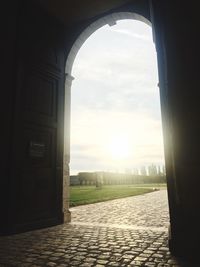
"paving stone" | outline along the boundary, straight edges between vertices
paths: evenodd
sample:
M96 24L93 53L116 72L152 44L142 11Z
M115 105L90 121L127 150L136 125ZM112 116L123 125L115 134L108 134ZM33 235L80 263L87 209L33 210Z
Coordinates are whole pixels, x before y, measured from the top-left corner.
M72 216L72 221L77 222L104 224L132 225L139 226L168 228L169 222L169 215L167 198L167 194L166 190L161 190L153 193L120 199L93 204L76 207L71 208Z
M167 246L168 230L168 220L169 222L166 189L141 196L131 197L100 203L82 206L71 209L72 213L72 223L20 234L11 236L0 237L0 267L66 267L80 266L85 267L132 267L180 267L176 259L171 256ZM182 266L190 267L194 265L183 265Z
M110 262L109 261L108 266L117 267L121 267L121 264L116 262Z
M56 266L57 264L53 262L49 262L45 265L52 267Z

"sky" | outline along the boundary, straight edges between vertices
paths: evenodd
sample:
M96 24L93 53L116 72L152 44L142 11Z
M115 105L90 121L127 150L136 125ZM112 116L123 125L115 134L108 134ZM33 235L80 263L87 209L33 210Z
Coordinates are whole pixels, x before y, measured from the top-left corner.
M75 78L72 83L71 116L71 150L70 173L75 174L81 171L112 171L123 172L144 166L154 164L162 166L164 163L162 129L159 94L157 62L155 46L152 39L152 31L151 27L142 22L134 20L119 20L117 24L111 27L107 25L94 32L86 41L82 46L77 55L73 64L72 75Z

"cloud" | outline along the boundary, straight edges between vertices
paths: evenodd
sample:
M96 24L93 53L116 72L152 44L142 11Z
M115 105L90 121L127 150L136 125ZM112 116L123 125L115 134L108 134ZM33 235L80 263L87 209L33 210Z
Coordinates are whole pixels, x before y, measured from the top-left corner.
M114 32L129 36L130 37L136 38L141 40L150 42L151 40L151 38L149 36L140 34L134 33L129 30L125 29L112 29Z
M118 167L122 168L131 168L145 164L160 163L164 162L162 132L160 114L159 91L157 86L158 80L157 65L155 48L152 39L150 28L142 23L130 21L123 21L112 27L103 27L88 39L79 52L74 63L72 75L75 77L72 87L71 149L71 170L112 170ZM107 150L110 140L120 134L126 135L131 151L129 158L124 161L119 162L113 159L108 155Z

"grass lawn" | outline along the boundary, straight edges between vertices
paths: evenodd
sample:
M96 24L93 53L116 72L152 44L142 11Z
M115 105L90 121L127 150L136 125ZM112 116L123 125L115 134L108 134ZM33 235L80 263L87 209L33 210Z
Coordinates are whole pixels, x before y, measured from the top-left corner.
M135 185L108 185L102 186L102 189L98 189L94 186L71 186L70 189L70 206L74 206L93 203L105 201L120 198L148 193L154 191L154 188L164 188L167 186L164 184L137 184Z

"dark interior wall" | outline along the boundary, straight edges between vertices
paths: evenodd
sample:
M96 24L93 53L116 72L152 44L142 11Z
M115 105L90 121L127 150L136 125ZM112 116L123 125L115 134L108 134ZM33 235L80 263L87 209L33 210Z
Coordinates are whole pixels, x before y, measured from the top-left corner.
M55 19L51 18L41 9L37 6L26 1L21 1L15 8L16 15L12 19L17 18L13 23L14 29L9 30L9 35L7 51L8 57L6 74L7 78L4 102L5 135L7 135L5 139L5 176L1 177L4 184L2 188L5 194L4 205L2 216L4 222L2 226L3 232L17 232L39 227L54 225L63 222L62 205L63 151L63 127L64 105L64 69L65 65L64 54L63 27Z
M1 132L0 145L1 149L0 158L0 166L1 170L0 177L0 201L1 219L3 216L4 220L0 219L0 229L2 229L3 225L7 225L6 215L8 214L8 207L7 207L9 195L9 183L11 159L11 139L13 124L13 101L15 93L16 83L16 63L17 55L16 50L17 28L18 19L19 1L10 1L13 3L7 2L3 3L1 10L1 48L0 52L1 56L1 86L0 84L1 92L0 102L1 120Z
M162 74L161 72L161 95L164 105L163 110L166 117L165 133L167 174L169 186L168 190L169 196L171 219L171 239L170 244L171 248L176 254L187 255L194 255L198 252L200 233L199 227L200 223L200 164L199 160L200 142L199 136L200 130L198 119L200 113L199 96L199 76L198 72L199 58L199 42L198 40L199 30L196 11L198 10L197 4L190 5L176 1L172 3L166 1L162 4L154 1L155 20L157 28L158 54L163 53L165 60L164 67L162 62L160 62Z

